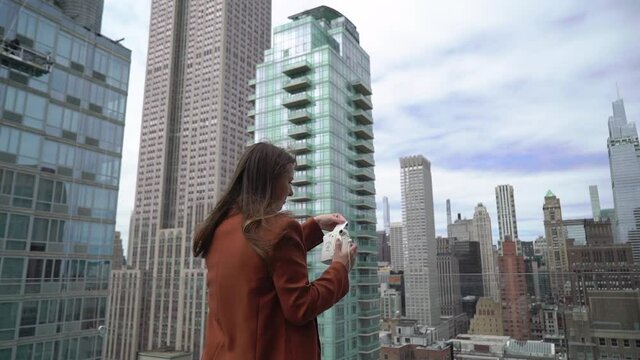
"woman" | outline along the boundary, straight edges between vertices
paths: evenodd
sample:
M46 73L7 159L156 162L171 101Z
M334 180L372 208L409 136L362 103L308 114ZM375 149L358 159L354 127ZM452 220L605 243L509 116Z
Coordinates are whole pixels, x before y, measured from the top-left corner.
M303 225L280 211L288 196L292 195L291 183L296 159L280 148L266 143L257 143L246 150L238 164L229 189L222 197L212 212L198 230L194 239L193 250L194 256L201 256L206 260L209 309L203 360L222 359L243 360L320 359L320 345L317 328L316 317L339 301L349 290L348 272L355 262L356 247L352 246L348 252L341 251L342 244L337 241L333 262L316 281L310 283L307 274L306 252L322 242L323 234L321 230L330 230L346 220L340 214L321 215L308 219Z

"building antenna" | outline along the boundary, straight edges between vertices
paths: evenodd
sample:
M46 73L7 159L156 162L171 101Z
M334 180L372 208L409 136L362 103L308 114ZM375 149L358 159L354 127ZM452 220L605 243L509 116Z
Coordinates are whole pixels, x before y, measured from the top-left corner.
M620 94L618 84L616 81L616 86L617 96L618 100L622 99L620 98Z

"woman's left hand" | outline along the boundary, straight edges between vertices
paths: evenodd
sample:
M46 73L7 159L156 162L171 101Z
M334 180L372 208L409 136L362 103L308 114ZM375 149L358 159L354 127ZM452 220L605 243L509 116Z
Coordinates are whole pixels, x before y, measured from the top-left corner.
M334 227L338 225L346 222L346 220L342 214L336 213L331 214L316 215L314 219L318 224L322 230L329 231L333 231Z

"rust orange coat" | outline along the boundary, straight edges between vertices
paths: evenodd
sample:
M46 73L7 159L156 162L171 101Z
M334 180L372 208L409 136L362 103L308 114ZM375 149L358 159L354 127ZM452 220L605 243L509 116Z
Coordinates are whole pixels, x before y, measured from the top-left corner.
M281 360L320 359L320 345L316 317L336 303L347 293L349 288L348 271L342 263L334 261L316 281L308 282L306 253L322 242L323 234L318 224L311 218L302 225L292 218L282 215L273 218L263 236L264 240L274 245L269 258L271 272L265 262L248 243L241 230L243 221L241 214L234 214L225 220L216 230L212 244L206 258L209 312L202 360Z

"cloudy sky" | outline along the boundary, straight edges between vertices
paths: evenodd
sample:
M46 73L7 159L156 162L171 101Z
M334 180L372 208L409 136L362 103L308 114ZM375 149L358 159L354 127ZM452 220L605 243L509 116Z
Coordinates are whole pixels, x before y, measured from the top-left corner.
M628 1L409 1L361 0L340 1L290 0L273 0L273 25L285 24L289 15L320 5L328 5L343 13L357 26L363 48L370 54L373 93L377 199L379 209L383 195L390 198L392 222L401 220L399 156L422 154L431 161L434 191L436 233L446 235L445 200L451 199L453 212L471 219L475 204L482 202L489 208L497 238L496 209L494 187L499 184L514 185L518 226L522 240L532 240L543 234L542 205L545 193L549 188L561 199L564 218L590 217L588 185L598 185L603 208L613 207L607 153L607 120L611 113L611 102L617 98L616 83L625 102L628 120L637 122L640 117L640 50L637 43L640 24L640 1ZM148 32L150 1L106 0L102 32L113 39L126 38L122 43L133 51L117 228L126 239L134 197Z

